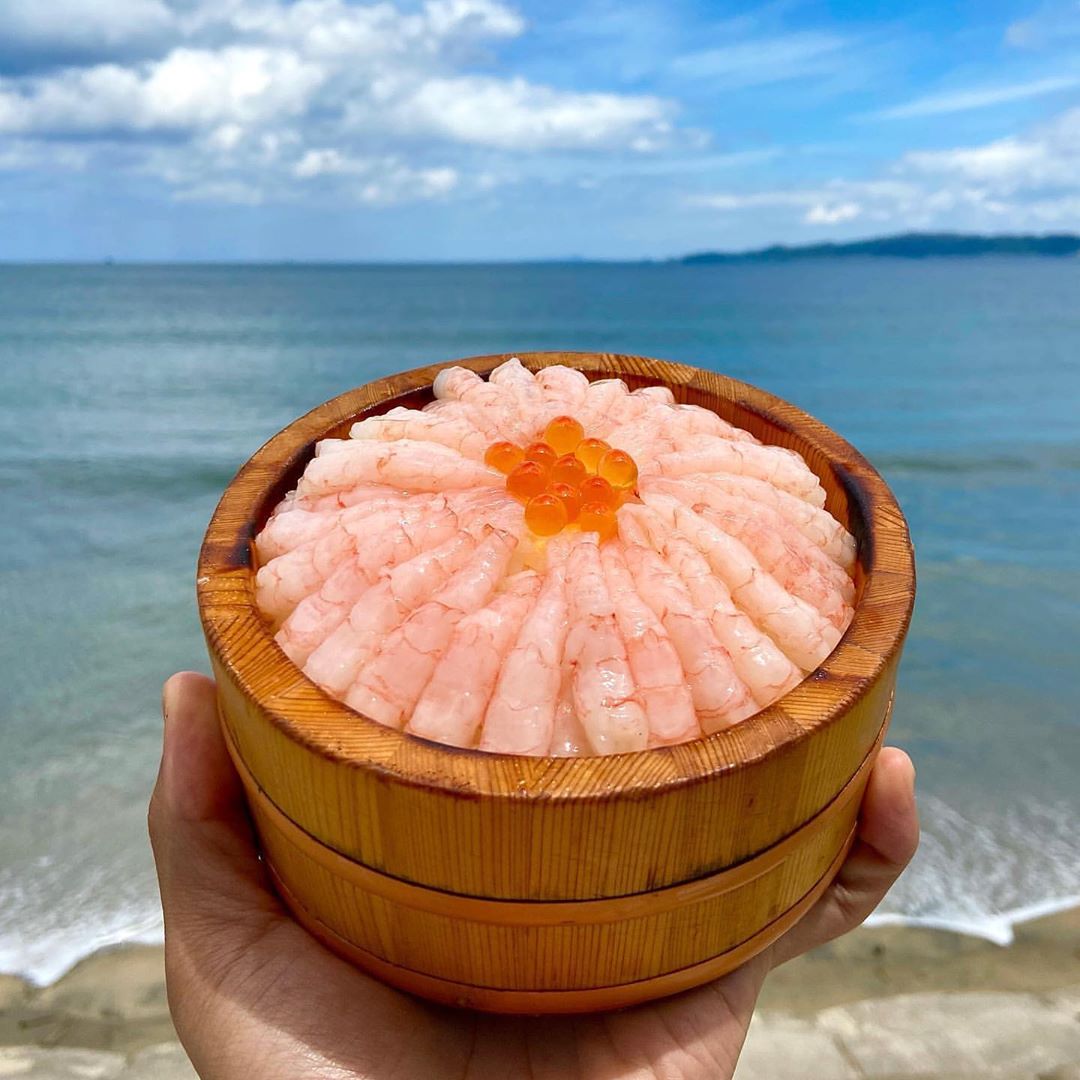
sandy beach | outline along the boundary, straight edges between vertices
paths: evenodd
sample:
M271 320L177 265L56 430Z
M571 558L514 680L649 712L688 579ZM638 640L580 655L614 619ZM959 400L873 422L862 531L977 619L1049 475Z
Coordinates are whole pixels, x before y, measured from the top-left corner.
M943 1080L1080 1080L1080 908L1020 925L1013 945L1005 947L943 931L894 927L865 928L776 970L765 987L736 1080L904 1080L920 1078ZM134 946L104 951L87 958L54 984L38 989L15 977L0 975L0 1075L50 1080L97 1078L104 1080L177 1080L195 1075L177 1043L168 1014L160 947Z

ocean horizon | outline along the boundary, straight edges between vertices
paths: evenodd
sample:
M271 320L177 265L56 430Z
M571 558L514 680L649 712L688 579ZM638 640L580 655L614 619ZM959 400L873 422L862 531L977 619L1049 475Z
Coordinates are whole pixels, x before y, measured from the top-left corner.
M221 491L248 456L285 424L331 396L393 371L469 355L542 349L642 353L706 367L762 387L804 408L850 440L884 474L908 517L916 547L919 587L889 739L915 758L924 835L921 851L881 909L878 921L944 927L1006 943L1015 922L1080 903L1080 738L1075 661L1080 645L1080 260L1036 256L941 257L923 260L874 257L691 265L659 260L427 263L0 263L0 539L7 556L0 570L0 676L7 691L0 705L0 970L49 982L83 956L107 944L160 940L161 922L144 818L160 748L159 685L175 669L209 670L194 604L194 563L203 531Z

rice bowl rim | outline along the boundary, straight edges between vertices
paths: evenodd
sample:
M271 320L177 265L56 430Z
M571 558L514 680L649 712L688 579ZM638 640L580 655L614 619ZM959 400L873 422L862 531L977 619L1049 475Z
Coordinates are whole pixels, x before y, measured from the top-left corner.
M778 397L749 384L688 365L627 354L574 352L530 352L483 355L427 365L367 383L333 398L290 423L252 455L225 489L212 517L198 558L197 591L200 615L209 647L248 702L293 742L330 761L367 770L397 782L464 795L519 798L530 796L582 800L651 794L701 782L791 750L850 711L896 661L909 626L915 595L914 556L906 521L884 479L854 447L816 418ZM293 488L322 438L347 436L351 423L401 404L415 406L430 398L434 377L446 367L462 366L484 375L515 355L529 370L565 363L592 378L622 378L632 387L665 384L679 401L693 400L771 442L777 430L786 433L829 492L827 507L857 538L857 596L853 619L834 651L785 696L730 728L680 744L603 756L561 757L513 755L445 745L382 725L327 694L287 658L255 605L253 540L280 499ZM823 464L833 474L837 494L820 470Z

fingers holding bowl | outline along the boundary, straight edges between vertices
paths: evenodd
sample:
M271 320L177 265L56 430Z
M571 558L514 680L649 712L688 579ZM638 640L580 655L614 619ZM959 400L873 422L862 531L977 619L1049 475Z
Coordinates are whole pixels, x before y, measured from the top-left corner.
M884 747L874 766L862 801L854 846L836 878L824 895L798 923L772 946L770 957L773 967L838 937L860 925L880 903L913 857L919 843L919 825L915 797L915 769L908 755L897 747Z

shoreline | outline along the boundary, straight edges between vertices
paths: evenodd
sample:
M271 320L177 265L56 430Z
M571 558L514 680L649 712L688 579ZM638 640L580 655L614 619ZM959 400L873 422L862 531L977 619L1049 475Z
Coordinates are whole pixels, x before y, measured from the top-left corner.
M964 1002L1009 1001L1012 1014L1022 1005L1060 1011L1060 1000L1070 1001L1076 1030L1076 1056L1063 1059L1070 1069L1080 1062L1080 913L1080 906L1017 925L1013 944L1007 946L945 930L919 927L883 925L864 927L772 972L763 991L741 1076L756 1077L754 1061L771 1046L799 1038L819 1041L825 1038L821 1024L854 1023L851 1017L879 1008L895 1016L897 1008L920 1008L928 1025L936 1014L951 1026L963 1027L949 1011ZM107 948L88 956L51 985L36 987L18 976L0 975L0 1066L16 1046L33 1053L97 1052L127 1063L141 1054L163 1052L168 1044L179 1055L165 997L162 946L133 944Z

